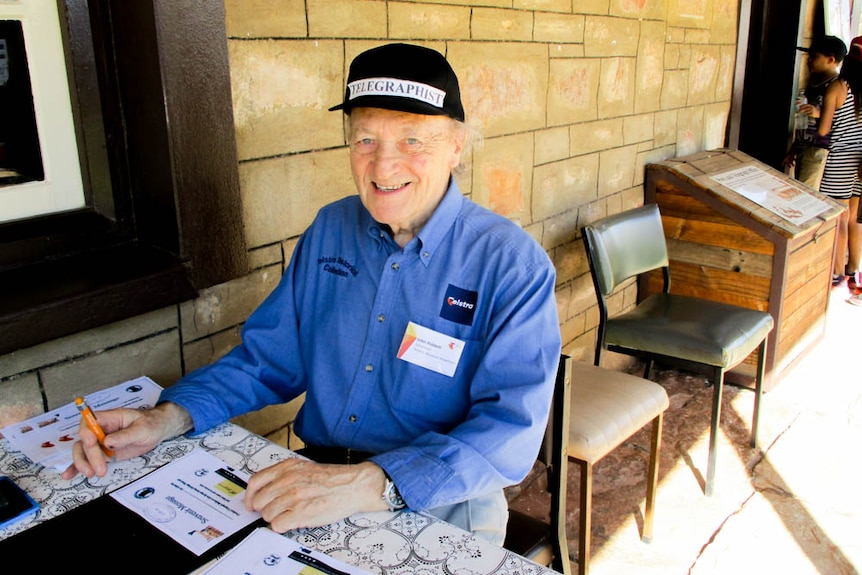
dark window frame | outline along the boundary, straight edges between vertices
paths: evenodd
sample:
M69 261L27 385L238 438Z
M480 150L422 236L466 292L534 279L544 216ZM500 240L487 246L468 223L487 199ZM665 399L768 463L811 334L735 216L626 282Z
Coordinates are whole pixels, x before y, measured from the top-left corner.
M244 237L223 4L197 0L58 0L87 206L80 210L0 224L0 355L194 298L199 290L248 273L248 261Z

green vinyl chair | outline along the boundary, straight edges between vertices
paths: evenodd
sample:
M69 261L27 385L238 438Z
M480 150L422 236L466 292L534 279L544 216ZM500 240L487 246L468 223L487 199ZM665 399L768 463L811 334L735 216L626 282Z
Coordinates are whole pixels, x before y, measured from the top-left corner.
M759 349L756 377L754 407L750 443L756 449L758 424L764 378L767 339L774 322L768 313L720 302L670 293L669 258L658 205L647 205L606 217L584 227L582 233L599 307L599 320L594 363L599 367L604 349L641 358L645 361L644 378L650 379L654 360L706 374L714 388L704 494L713 494L715 476L717 431L720 421L721 399L725 372L743 362L755 349ZM610 318L606 299L619 286L631 278L658 269L663 273L663 291L649 296L629 311Z

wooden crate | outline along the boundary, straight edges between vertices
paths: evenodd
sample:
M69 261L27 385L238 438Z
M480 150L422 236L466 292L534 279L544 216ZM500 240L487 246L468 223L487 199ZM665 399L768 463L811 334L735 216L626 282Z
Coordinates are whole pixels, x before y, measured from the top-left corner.
M779 376L823 336L831 282L832 260L838 217L845 208L841 203L832 200L737 150L719 149L646 165L645 203L658 203L668 244L671 275L671 291L766 311L773 316L775 326L767 345L765 390L771 390L780 380ZM714 180L711 176L753 165L827 204L826 211L798 225ZM745 362L727 374L727 381L750 386L756 372L757 354L756 350ZM661 290L661 275L653 273L640 279L639 299Z

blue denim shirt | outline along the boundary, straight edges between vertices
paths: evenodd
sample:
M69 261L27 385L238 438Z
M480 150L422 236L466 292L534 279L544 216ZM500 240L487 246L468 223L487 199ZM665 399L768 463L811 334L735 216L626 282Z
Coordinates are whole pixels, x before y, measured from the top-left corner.
M163 392L161 400L175 402L190 411L197 434L234 416L307 393L296 422L296 432L307 444L346 447L380 454L372 459L392 477L408 505L416 511L460 502L520 482L530 470L543 438L561 345L555 298L555 271L545 251L517 225L465 199L453 180L441 203L418 235L402 250L353 195L323 208L301 238L279 285L244 324L241 344L215 363L191 373ZM445 375L395 357L410 322L466 342L453 377Z

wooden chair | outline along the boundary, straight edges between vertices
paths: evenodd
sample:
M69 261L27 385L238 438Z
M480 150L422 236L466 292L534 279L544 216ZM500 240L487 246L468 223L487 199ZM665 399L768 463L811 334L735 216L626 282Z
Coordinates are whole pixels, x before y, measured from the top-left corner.
M600 365L602 353L605 349L643 358L646 362L644 377L649 379L654 361L658 360L708 374L714 387L707 469L704 492L711 496L714 486L717 436L725 371L743 362L755 349L759 349L751 439L751 447L757 447L757 431L763 384L767 337L773 326L773 319L768 313L719 302L670 293L669 258L659 210L655 204L648 205L604 218L584 227L582 231L600 314L595 353L595 365ZM620 284L640 274L661 269L663 276L663 290L644 299L632 310L609 319L607 299Z
M581 362L574 362L571 369L572 385L569 424L568 456L580 466L580 509L578 555L579 575L585 575L589 572L591 533L593 465L646 425L652 422L650 455L641 539L645 542L652 541L655 499L659 468L663 415L669 404L667 393L661 385L642 378Z
M539 454L539 460L546 465L548 488L551 502L550 519L549 523L515 510L511 510L504 544L505 548L566 575L572 574L566 536L566 505L568 437L571 381L571 359L565 355L561 355L556 381L551 411L546 429L545 439Z

